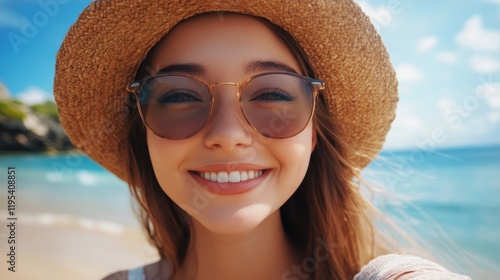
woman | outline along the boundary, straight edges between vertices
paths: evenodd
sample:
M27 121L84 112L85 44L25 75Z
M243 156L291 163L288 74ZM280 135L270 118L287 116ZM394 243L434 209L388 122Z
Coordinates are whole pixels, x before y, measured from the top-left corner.
M159 262L133 270L111 274L105 279L352 279L370 260L394 250L374 228L371 206L359 193L359 173L377 154L393 119L397 98L397 81L384 46L368 19L352 0L326 2L284 3L280 1L215 3L200 1L145 3L141 1L99 1L90 5L69 32L58 55L55 91L63 126L74 143L92 158L127 182L140 207L143 225L162 258ZM363 279L388 279L418 272L454 275L431 262L430 269L419 269L417 265L430 263L413 257L390 255L376 259L356 277ZM385 263L415 262L412 270L396 268L381 275L380 260Z

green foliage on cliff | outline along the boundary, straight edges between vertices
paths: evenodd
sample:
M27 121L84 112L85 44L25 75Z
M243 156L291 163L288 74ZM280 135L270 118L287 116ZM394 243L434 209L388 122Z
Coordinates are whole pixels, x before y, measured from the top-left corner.
M14 99L5 99L0 101L0 117L4 117L8 119L15 120L23 120L30 111L31 111L40 115L47 116L55 120L59 120L58 115L57 107L55 103L51 101L47 101L43 103L29 106L26 105L21 101Z
M41 104L36 104L29 107L33 110L33 111L42 115L45 115L50 117L56 120L58 119L58 114L57 107L55 103L51 101L47 101Z
M21 120L25 118L26 117L26 113L22 110L22 106L20 102L13 100L0 100L0 116L7 117L5 118L16 120Z

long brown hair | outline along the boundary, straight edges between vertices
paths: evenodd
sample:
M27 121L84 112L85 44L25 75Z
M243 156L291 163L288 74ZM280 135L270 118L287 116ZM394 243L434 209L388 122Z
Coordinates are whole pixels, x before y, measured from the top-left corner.
M317 136L317 144L311 155L310 164L304 179L297 190L281 208L280 212L284 229L288 236L302 253L310 279L352 279L363 265L386 250L373 224L373 206L361 195L359 181L355 178L360 178L359 169L345 157L348 146L339 138L334 119L328 110L325 101L320 95L318 100L313 122ZM167 259L175 275L184 260L190 238L189 216L163 192L154 174L147 147L145 130L137 111L132 109L127 121L129 125L128 137L125 141L127 156L126 167L129 187L139 206L139 216L152 244L157 248L160 256ZM286 44L300 65L304 74L310 77L316 77L305 53L297 42L288 32L264 19L258 18L263 22ZM147 73L148 56L139 67L137 78L143 77ZM316 253L318 245L329 252L319 260Z

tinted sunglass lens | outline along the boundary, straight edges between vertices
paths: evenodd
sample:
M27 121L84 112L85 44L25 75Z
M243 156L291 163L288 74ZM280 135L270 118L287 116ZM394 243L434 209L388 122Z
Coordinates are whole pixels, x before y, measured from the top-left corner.
M293 136L301 132L307 124L311 116L313 108L313 89L310 83L299 77L291 75L281 74L270 74L257 77L249 82L245 87L241 99L243 111L250 124L261 134L267 137L276 138L285 138Z
M211 104L211 96L205 85L191 78L180 76L162 76L151 79L144 85L140 95L140 107L142 116L145 123L154 133L162 137L174 140L184 139L193 135L202 129L209 117Z

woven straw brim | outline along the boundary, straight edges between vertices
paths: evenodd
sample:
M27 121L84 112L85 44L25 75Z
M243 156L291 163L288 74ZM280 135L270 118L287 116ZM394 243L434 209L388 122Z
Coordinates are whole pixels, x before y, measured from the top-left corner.
M395 114L397 99L397 79L385 47L370 21L357 4L350 0L281 1L277 0L253 1L208 1L204 0L162 1L143 1L139 0L119 1L106 0L93 2L80 16L78 20L70 29L57 55L56 72L54 91L62 125L72 142L97 162L121 178L125 179L123 140L126 136L127 94L125 87L132 82L138 67L149 51L168 31L180 21L200 13L219 11L236 12L263 17L287 30L303 47L318 77L326 83L325 96L330 110L338 126L341 138L355 148L356 153L347 155L359 167L365 167L380 151Z

